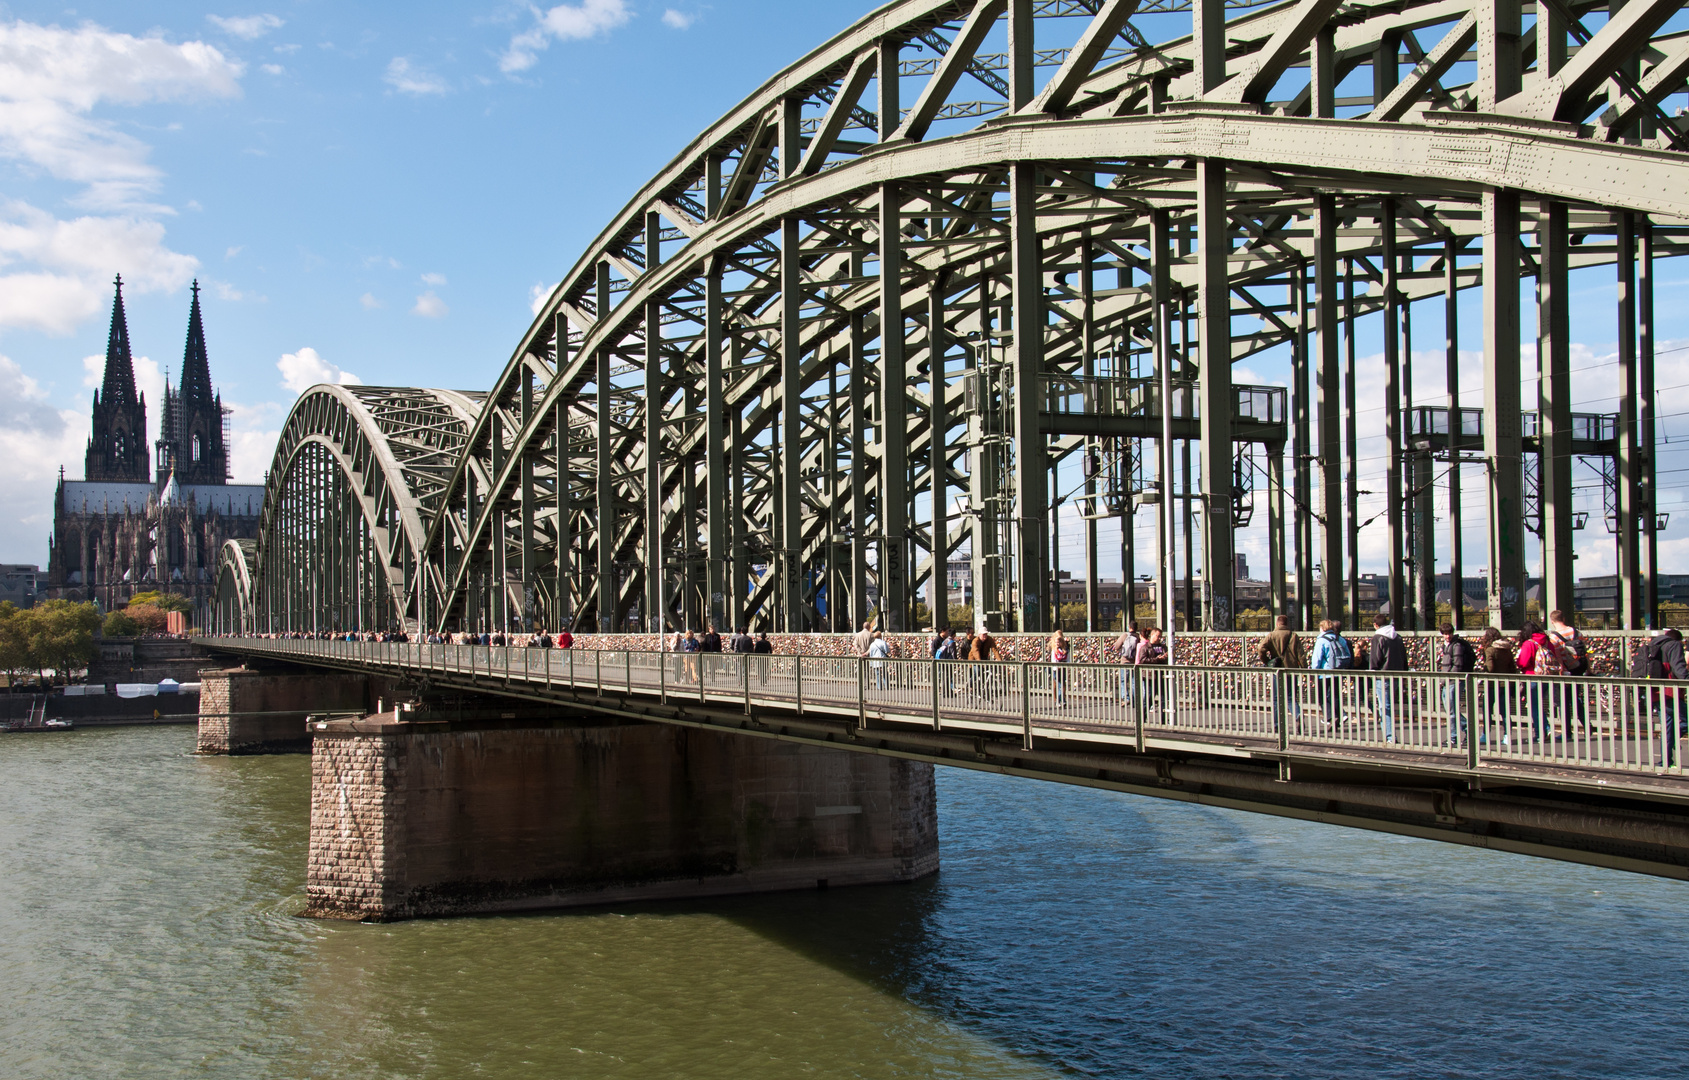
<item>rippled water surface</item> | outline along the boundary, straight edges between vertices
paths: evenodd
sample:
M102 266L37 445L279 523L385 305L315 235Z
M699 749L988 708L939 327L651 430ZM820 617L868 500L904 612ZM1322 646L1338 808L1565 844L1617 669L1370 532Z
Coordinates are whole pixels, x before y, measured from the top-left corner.
M1689 885L1225 811L950 770L939 771L944 873L922 884L572 913L366 926L300 920L309 770L306 757L195 759L190 727L0 737L0 1077L722 1077L1380 1076L1681 1077L1689 1073Z

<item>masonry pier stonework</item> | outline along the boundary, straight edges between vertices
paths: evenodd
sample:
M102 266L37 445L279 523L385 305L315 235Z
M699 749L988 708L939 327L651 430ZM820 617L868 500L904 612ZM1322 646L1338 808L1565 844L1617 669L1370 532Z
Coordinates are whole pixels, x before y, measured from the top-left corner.
M267 667L244 667L202 671L197 751L203 754L258 754L310 752L312 740L305 721L313 713L365 713L374 709L385 681L364 675L318 671L289 665Z
M935 873L939 864L933 766L899 758L835 751L756 737L578 715L434 720L436 713L401 711L314 724L307 914L321 917L379 920L908 881Z

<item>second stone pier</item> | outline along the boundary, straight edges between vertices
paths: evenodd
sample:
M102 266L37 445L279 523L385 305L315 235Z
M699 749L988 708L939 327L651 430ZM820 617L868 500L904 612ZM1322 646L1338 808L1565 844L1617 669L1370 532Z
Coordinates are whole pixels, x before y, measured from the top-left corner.
M315 725L307 913L323 917L380 920L905 881L937 872L939 862L933 767L895 758L659 724L599 722L589 717L501 721L430 720L404 711Z

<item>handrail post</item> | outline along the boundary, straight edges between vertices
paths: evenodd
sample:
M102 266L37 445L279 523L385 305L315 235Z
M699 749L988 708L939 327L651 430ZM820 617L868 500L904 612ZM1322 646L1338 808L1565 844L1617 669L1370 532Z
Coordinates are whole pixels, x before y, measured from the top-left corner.
M1457 703L1457 714L1463 704L1467 718L1468 767L1475 772L1480 766L1480 740L1479 719L1476 708L1475 675L1469 671L1456 687ZM1460 694L1465 696L1464 703L1459 700ZM1458 727L1458 719L1454 726Z
M667 653L661 649L661 635L659 635L659 650L657 654L657 665L659 672L659 700L661 704L667 705L667 687L666 683Z
M803 705L802 670L802 656L799 654L794 657L794 671L797 715L802 716L804 711Z
M863 658L857 657L856 664L858 675L858 731L863 732L867 731L866 714L866 663Z
M1023 749L1029 750L1033 749L1032 727L1030 707L1029 667L1025 661L1019 663L1019 675L1021 694L1021 709L1023 729Z
M595 680L596 696L602 699L603 693L602 670L602 651L595 651Z
M1130 681L1131 697L1135 723L1136 749L1139 754L1145 753L1145 708L1142 673L1138 667L1133 666L1130 672Z
M1285 694L1288 688L1286 684L1288 682L1286 669L1279 668L1270 670L1270 688L1273 714L1278 725L1278 741L1280 751L1288 751L1290 744L1290 727L1288 711L1285 706Z
M624 651L625 683L627 689L627 693L631 698L632 690L631 667L631 650Z
M935 657L931 662L932 666L931 683L933 729L937 731L941 730L939 677L940 667L940 661Z
M742 675L743 693L745 714L748 716L752 715L752 710L750 684L750 664L748 657L752 654L740 653L734 654L738 660Z

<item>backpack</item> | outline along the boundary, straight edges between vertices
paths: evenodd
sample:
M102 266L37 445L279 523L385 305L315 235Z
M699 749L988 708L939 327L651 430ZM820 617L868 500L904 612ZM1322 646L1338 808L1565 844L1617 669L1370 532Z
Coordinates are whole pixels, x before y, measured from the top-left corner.
M1537 649L1533 661L1533 674L1551 676L1564 674L1566 670L1566 655L1562 652L1563 644L1555 634L1544 634L1545 640Z
M1131 664L1135 663L1138 651L1142 644L1142 640L1136 634L1127 634L1121 649L1122 663Z
M1664 662L1662 646L1665 638L1657 638L1649 641L1645 647L1635 655L1632 664L1631 677L1641 679L1666 679L1671 676Z
M1590 668L1588 642L1586 638L1574 628L1569 645L1571 657L1570 661L1563 664L1568 674L1576 676L1588 675Z
M1485 663L1487 672L1493 674L1518 674L1516 659L1510 647L1504 643L1499 642L1485 650Z
M1473 671L1477 665L1477 655L1475 647L1463 637L1455 636L1445 648L1451 665L1450 673L1464 673ZM1439 671L1441 661L1439 657Z
M1343 635L1328 633L1321 636L1330 642L1334 658L1334 669L1345 670L1353 669L1355 665L1353 651L1351 645Z

